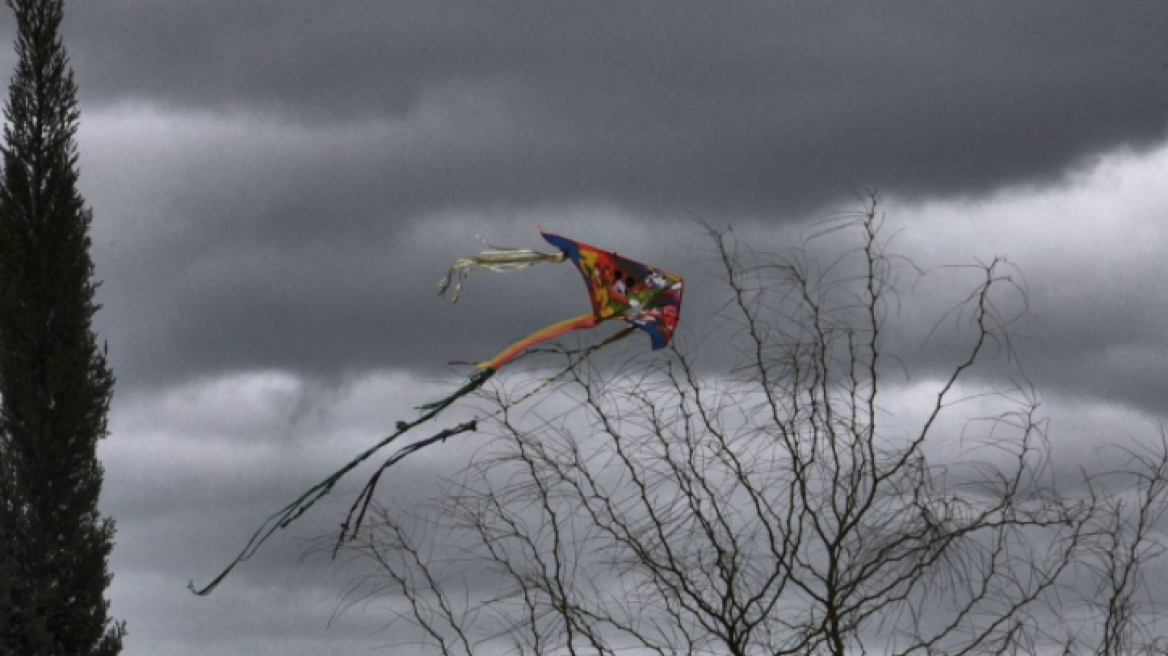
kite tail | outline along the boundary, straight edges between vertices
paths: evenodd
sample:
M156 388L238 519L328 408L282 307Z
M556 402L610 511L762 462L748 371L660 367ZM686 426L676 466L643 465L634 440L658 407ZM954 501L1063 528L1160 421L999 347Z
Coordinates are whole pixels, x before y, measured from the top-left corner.
M277 530L285 528L302 515L324 496L328 495L343 476L366 460L379 450L413 428L433 418L460 398L478 389L495 374L495 369L483 369L475 372L464 386L444 398L420 407L425 412L412 422L398 422L393 433L362 453L328 477L308 490L295 500L266 519L253 535L239 555L214 579L201 589L195 587L192 579L187 586L195 595L206 596L222 582L238 564L250 558Z
M527 347L550 339L574 329L594 325L599 322L591 315L584 315L549 327L519 342L474 372L463 386L442 399L420 406L423 413L412 422L397 422L395 431L301 495L282 509L268 517L252 536L240 554L204 588L197 588L192 580L188 582L188 589L198 596L207 596L229 575L238 564L251 558L276 531L287 527L322 498L330 493L341 478L381 449L408 431L435 417L456 401L482 387L498 370L491 363L501 365L513 359ZM474 431L480 418L403 448L392 456L376 473L358 498L362 508L355 524L350 531L347 525L352 517L353 510L343 526L342 536L356 534L382 471L412 453L457 434ZM634 325L629 327L584 350L581 356L522 396L508 403L507 407L515 406L540 393L599 350L632 334L635 330ZM502 411L497 411L490 416L496 416Z
M428 416L433 416L440 412L460 398L471 393L479 388L497 372L496 368L477 369L463 386L446 397L417 407L416 409L428 412Z
M438 296L443 296L454 283L453 303L458 301L462 286L470 271L477 269L503 272L527 268L541 262L559 263L564 261L566 256L562 253L551 254L525 249L502 249L494 248L476 256L459 259L450 268L446 276L439 281Z
M384 471L408 456L427 447L457 435L477 430L477 425L482 420L497 417L507 409L522 403L545 390L599 350L632 334L637 328L630 326L598 343L585 349L579 357L520 397L507 402L504 407L490 414L442 431L428 438L401 448L385 461L381 467L373 474L352 505L341 527L341 531L332 551L334 559L345 541L356 537L372 500L378 483ZM487 372L494 373L494 369L485 369L479 373ZM429 404L422 407L429 407L436 404Z
M334 547L332 557L335 558L346 538L351 539L355 538L361 526L381 475L387 469L409 455L438 442L443 442L450 437L467 432L474 432L477 428L477 420L471 420L451 429L444 430L428 438L401 448L382 464L369 480L351 507L345 520L342 524L340 534Z
M525 350L532 346L555 338L576 329L595 327L601 320L589 313L551 325L529 336L514 343L492 359L475 365L475 370L479 372L497 370L512 360Z

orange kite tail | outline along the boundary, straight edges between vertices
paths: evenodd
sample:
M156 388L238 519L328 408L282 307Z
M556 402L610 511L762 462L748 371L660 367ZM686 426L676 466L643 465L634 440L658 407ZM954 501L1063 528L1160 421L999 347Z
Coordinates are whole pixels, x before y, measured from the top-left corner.
M591 313L580 316L551 325L525 338L514 343L505 350L490 360L477 364L474 369L478 371L490 368L496 370L509 362L529 347L555 338L573 330L594 327L599 324L601 320Z

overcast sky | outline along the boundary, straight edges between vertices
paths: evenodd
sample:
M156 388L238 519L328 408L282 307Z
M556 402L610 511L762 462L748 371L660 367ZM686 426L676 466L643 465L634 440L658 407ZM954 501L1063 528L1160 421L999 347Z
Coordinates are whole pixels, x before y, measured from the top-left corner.
M1006 2L423 2L271 0L105 0L69 3L64 34L81 92L81 189L94 210L93 239L102 310L96 323L118 378L110 436L101 449L107 474L103 507L120 524L111 595L114 614L130 623L126 656L206 654L321 654L375 647L383 617L357 610L325 629L349 574L321 559L299 562L303 541L335 528L360 479L272 543L207 600L184 590L188 577L204 583L233 556L259 521L459 380L449 361L486 359L517 336L581 311L583 294L572 270L556 267L472 279L456 307L433 297L447 264L490 243L538 248L536 225L651 262L688 278L682 342L706 331L722 293L706 272L699 218L733 228L761 250L780 251L824 213L857 209L853 188L879 187L900 248L924 266L1008 255L1027 277L1032 303L1021 348L1068 454L1088 454L1095 430L1146 432L1165 414L1168 380L1168 7L1162 0ZM432 450L399 471L387 494L404 495L454 467L458 459ZM943 347L902 353L925 377ZM715 345L703 363L714 376L729 366ZM11 44L14 26L5 12L0 42ZM15 56L0 50L0 70L11 72Z

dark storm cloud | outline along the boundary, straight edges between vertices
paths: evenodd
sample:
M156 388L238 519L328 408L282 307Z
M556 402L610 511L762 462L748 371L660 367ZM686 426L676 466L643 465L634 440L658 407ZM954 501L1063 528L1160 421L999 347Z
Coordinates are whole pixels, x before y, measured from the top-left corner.
M1168 342L1161 327L1168 321L1168 267L1160 251L1168 236L1163 218L1168 210L1168 196L1162 181L1168 173L1168 148L1163 145L1150 152L1117 151L1053 186L1012 188L980 199L960 199L922 204L891 202L888 210L897 229L904 229L898 247L925 266L990 260L994 256L1008 257L1004 272L1025 291L1025 298L1015 293L1001 295L1001 313L1018 319L1009 326L1015 355L1039 390L1071 398L1122 405L1156 415L1164 414L1163 400L1168 394ZM914 286L916 308L900 321L920 334L977 283L975 272L949 274L940 270L931 282ZM923 366L936 370L956 360L960 338L951 319L927 346L900 339L899 351Z
M281 124L129 110L96 115L81 130L83 189L95 209L95 255L105 311L99 315L100 329L111 341L111 356L124 386L181 380L189 376L252 368L288 368L328 375L389 366L442 368L448 359L479 360L538 327L577 314L588 306L582 284L571 267L548 267L504 277L480 274L471 280L463 302L453 307L435 297L438 279L453 260L485 247L475 236L506 245L540 246L535 223L610 246L659 265L676 268L695 256L686 249L701 232L696 223L661 231L661 225L621 210L595 206L454 206L425 213L422 206L409 206L408 186L388 174L384 183L365 163L416 138L442 151L445 123L392 126L368 135L334 127L308 131ZM375 170L405 166L393 161Z
M1065 169L1102 148L1147 143L1164 132L1168 106L1168 13L1161 4L979 4L956 9L921 3L740 3L729 10L704 4L400 3L176 3L106 2L71 6L67 35L83 98L82 168L85 191L96 211L96 252L115 358L124 386L234 369L281 366L322 373L459 358L483 358L504 342L577 309L541 272L483 283L462 308L441 310L431 295L434 280L450 260L478 249L474 234L527 247L533 221L678 269L675 248L701 241L685 218L691 211L717 222L792 222L850 206L847 184L878 185L907 198L978 192L999 184L1057 180ZM512 303L497 308L484 300L502 295ZM610 215L587 220L600 203ZM622 231L629 222L657 230Z
M369 446L395 418L409 413L410 398L425 383L401 374L374 374L326 390L303 377L277 372L254 372L192 382L166 390L145 390L122 394L111 418L115 437L101 445L107 474L102 509L118 518L118 545L111 563L118 575L110 592L116 614L138 626L131 644L134 653L198 654L204 653L311 654L353 651L402 640L401 628L375 634L393 619L399 598L388 588L349 608L334 625L329 614L345 606L349 587L363 579L382 584L376 567L343 551L335 561L328 558L341 516L388 449L343 478L332 492L285 530L277 532L254 557L241 564L209 598L198 598L183 589L188 577L203 585L226 566L264 519ZM438 511L431 505L446 482L485 451L498 450L497 427L484 425L480 430L419 453L381 479L379 500L411 536L421 539ZM499 590L482 582L487 573L456 564L444 566L443 575L467 583L474 598L493 598ZM545 416L563 412L568 399L558 398L537 405ZM456 408L442 419L457 422L470 417L466 408ZM459 549L454 538L436 548Z
M441 96L440 106L488 94L504 104L500 121L480 127L508 132L508 138L494 143L471 142L447 158L421 152L405 166L380 169L381 178L421 204L604 198L643 207L725 212L739 207L770 214L817 204L851 181L925 194L977 191L1005 181L1051 177L1084 154L1123 143L1142 143L1163 133L1168 109L1168 11L1162 3L975 3L956 7L933 3L736 3L731 9L702 3L425 3L213 2L151 3L125 1L76 4L69 19L69 39L88 108L136 100L187 110L256 111L307 124L402 119Z
M110 420L114 437L100 446L106 473L102 510L118 519L118 543L110 564L116 574L110 594L116 615L136 626L127 653L197 654L202 653L310 654L360 649L391 639L373 632L386 621L385 606L358 608L327 632L325 627L353 577L372 574L368 569L346 567L346 557L333 561L313 547L331 538L342 513L370 472L373 461L351 473L330 495L288 529L277 533L256 557L241 565L211 598L198 598L183 588L189 577L203 585L226 566L265 518L371 444L393 418L409 411L403 387L419 388L418 381L392 375L370 376L327 389L299 377L277 372L259 372L191 382L171 389L121 393ZM471 458L481 434L442 452L419 454L401 474L385 481L386 498L408 510L435 493L436 485ZM405 526L413 525L407 513L401 514Z

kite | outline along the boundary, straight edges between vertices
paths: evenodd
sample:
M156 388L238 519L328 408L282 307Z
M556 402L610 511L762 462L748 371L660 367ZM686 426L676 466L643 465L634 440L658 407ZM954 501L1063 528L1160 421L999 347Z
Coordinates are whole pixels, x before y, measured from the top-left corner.
M199 596L206 596L240 563L250 558L276 530L286 528L320 499L329 494L340 479L379 450L410 430L432 419L459 399L482 387L498 370L538 345L575 330L595 327L606 321L619 319L629 324L625 329L584 350L579 357L524 395L488 416L469 421L402 448L392 455L374 474L358 496L342 525L337 547L349 536L354 537L362 522L380 476L388 468L410 454L459 434L476 431L478 422L525 401L548 387L596 351L639 330L649 335L653 350L665 348L671 341L680 317L683 286L682 278L666 271L575 240L540 231L542 237L560 252L546 253L525 249L492 248L478 255L457 260L439 284L439 296L444 296L453 284L453 301L457 302L468 273L476 269L503 272L527 268L540 263L561 263L570 260L583 278L591 305L591 312L556 323L514 343L491 359L478 363L464 385L446 397L419 407L423 413L411 422L397 422L394 432L371 447L266 520L231 564L205 587L198 589L189 581L188 588Z
M457 277L453 301L458 298L468 271L475 268L504 271L531 266L540 262L561 262L570 259L584 279L591 305L591 312L555 324L516 342L494 358L476 365L476 371L496 371L528 348L577 329L594 327L607 320L622 319L649 334L653 349L665 348L671 340L680 315L683 281L679 276L583 243L556 235L540 232L546 241L560 250L559 254L549 254L523 249L496 249L456 262L440 285L439 295L443 295Z

